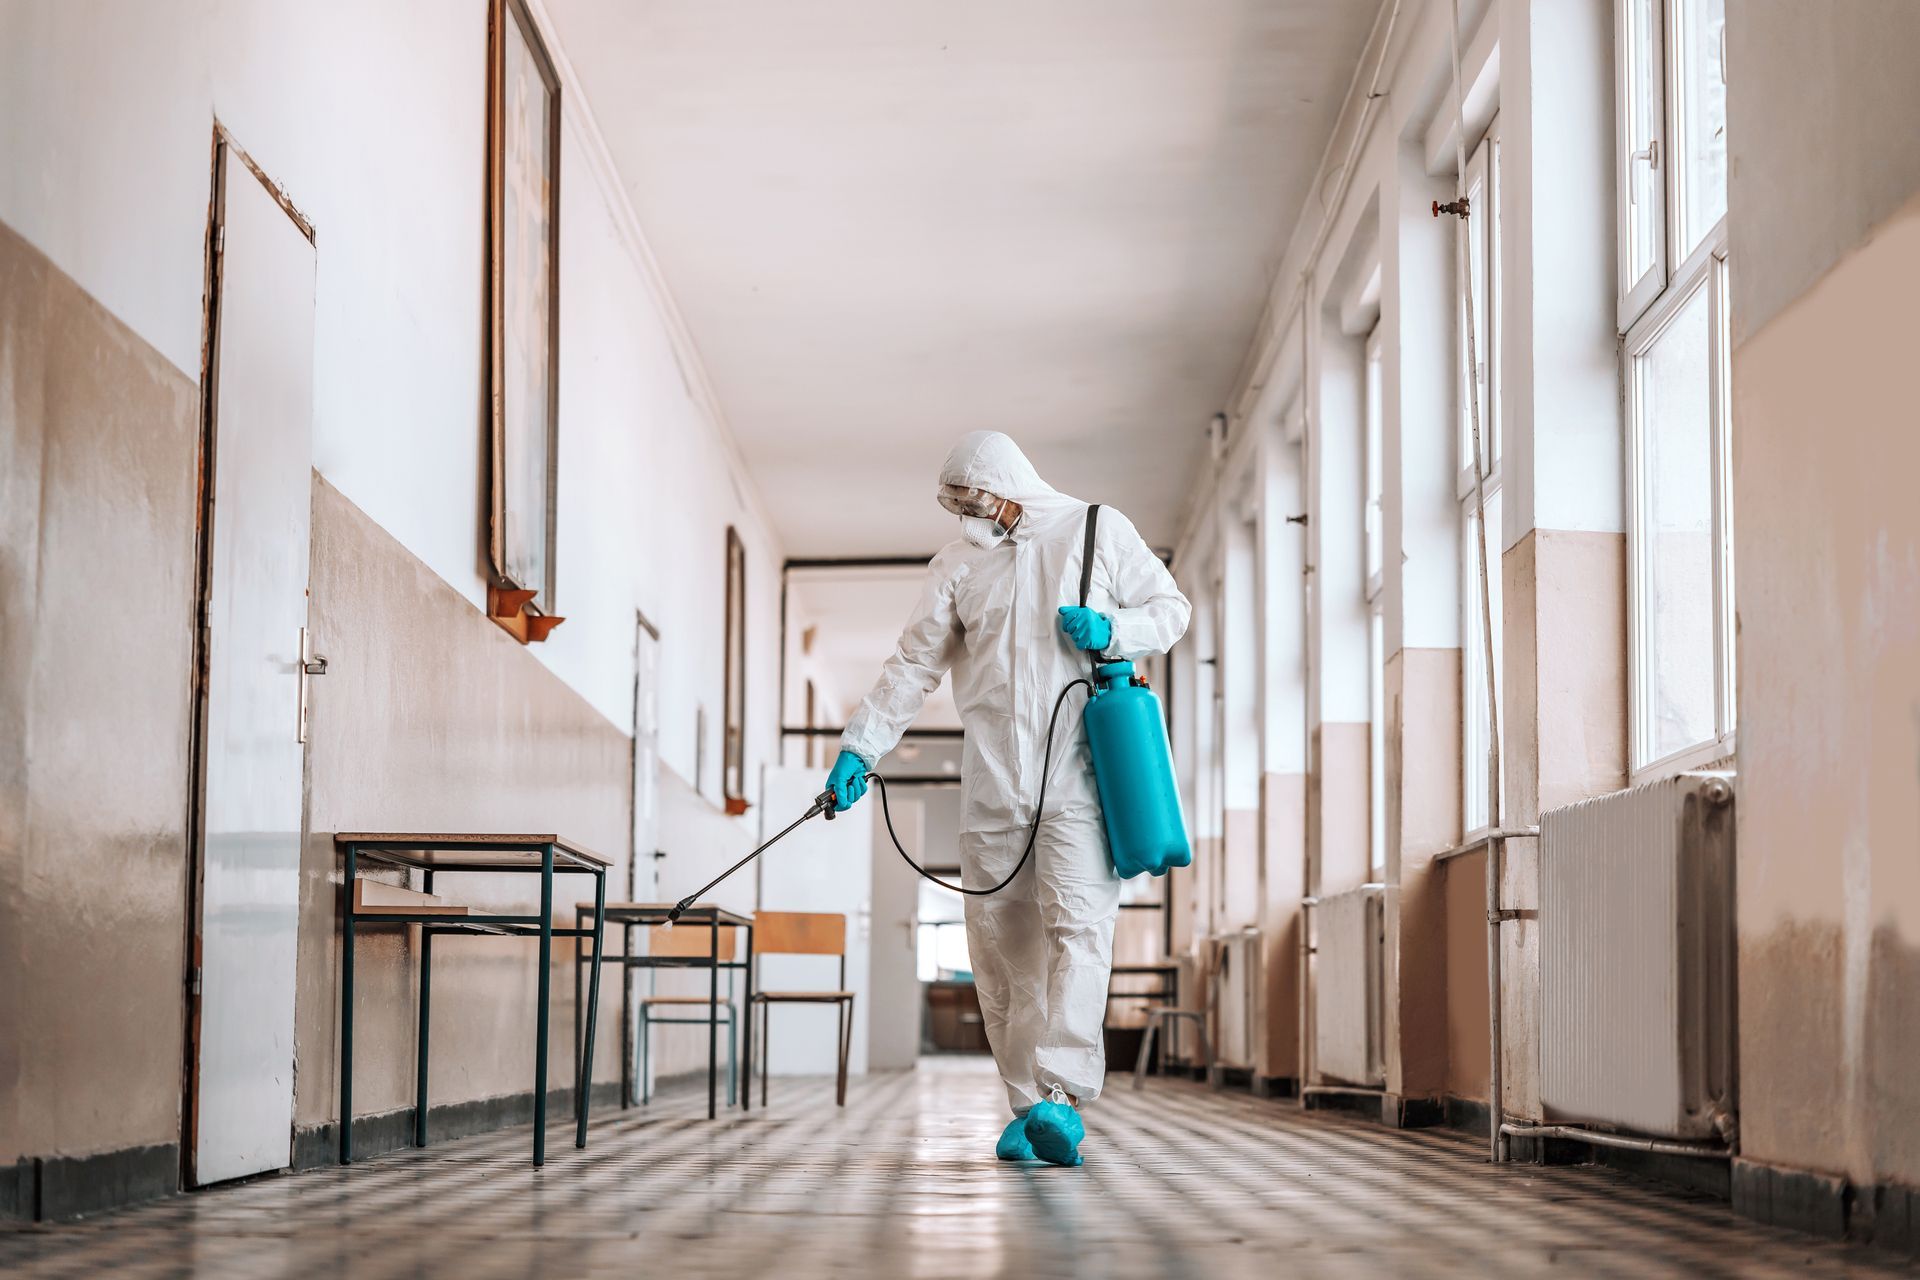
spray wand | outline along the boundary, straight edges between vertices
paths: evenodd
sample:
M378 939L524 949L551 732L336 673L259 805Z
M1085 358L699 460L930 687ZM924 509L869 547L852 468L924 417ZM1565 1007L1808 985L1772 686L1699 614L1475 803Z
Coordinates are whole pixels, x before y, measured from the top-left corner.
M752 851L710 882L678 901L670 910L663 926L670 929L680 916L700 898L810 819L824 813L828 820L832 820L835 813L834 793L829 789L817 796L812 805L803 815Z

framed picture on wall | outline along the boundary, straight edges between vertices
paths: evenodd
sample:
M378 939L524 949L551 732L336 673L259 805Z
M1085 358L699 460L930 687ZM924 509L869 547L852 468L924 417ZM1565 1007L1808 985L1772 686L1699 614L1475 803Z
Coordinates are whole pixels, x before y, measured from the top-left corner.
M557 454L560 123L560 86L550 56L522 0L491 0L489 18L487 237L488 241L487 380L491 441L489 550L496 587L489 593L489 612L523 642L542 639L559 620L555 613L555 514Z

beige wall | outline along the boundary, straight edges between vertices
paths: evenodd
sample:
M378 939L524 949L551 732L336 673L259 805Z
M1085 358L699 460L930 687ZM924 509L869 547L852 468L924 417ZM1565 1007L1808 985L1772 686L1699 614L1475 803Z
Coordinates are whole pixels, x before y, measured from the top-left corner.
M303 867L297 1025L297 1123L305 1127L336 1117L341 865L331 838L336 830L556 831L615 861L609 880L610 899L623 897L631 833L631 740L322 479L315 477L310 625L330 670L314 687L308 766L308 837ZM532 1087L537 970L533 941L450 938L436 942L431 1100L435 1105L527 1091ZM355 1112L365 1114L412 1105L417 931L368 929L356 950ZM538 876L446 876L434 886L441 896L492 907L538 909ZM565 1085L572 1060L572 944L556 943L551 1061L553 1087ZM603 977L603 1021L595 1063L599 1079L618 1079L617 978ZM590 877L556 877L555 916L570 924L576 903L593 897Z
M17 235L0 224L0 974L0 1164L24 1155L79 1154L178 1141L181 1104L189 721L199 418L196 386Z
M1738 814L1742 1148L1753 1159L1841 1173L1854 1180L1920 1182L1920 793L1920 511L1912 492L1920 467L1920 366L1914 361L1914 283L1920 280L1920 199L1915 199L1735 350L1734 368L1736 555L1739 577L1740 794Z
M1444 869L1432 859L1457 841L1460 826L1461 652L1452 648L1408 648L1389 656L1385 668L1387 763L1387 880L1398 888L1386 898L1386 1089L1402 1096L1438 1095L1446 1078L1448 959Z
M1311 869L1309 881L1316 892L1327 895L1356 887L1366 881L1369 855L1369 726L1364 722L1330 722L1315 726L1310 735L1311 765L1307 780L1307 851Z
M1485 853L1474 853L1453 858L1443 865L1447 991L1445 1005L1446 1033L1446 1093L1458 1097L1484 1101L1488 1098L1490 1047L1485 898Z
M1264 960L1261 1013L1262 1025L1256 1037L1255 1074L1270 1078L1299 1076L1299 978L1305 838L1305 777L1300 774L1266 773L1261 782L1262 857L1264 868L1264 898L1260 923Z

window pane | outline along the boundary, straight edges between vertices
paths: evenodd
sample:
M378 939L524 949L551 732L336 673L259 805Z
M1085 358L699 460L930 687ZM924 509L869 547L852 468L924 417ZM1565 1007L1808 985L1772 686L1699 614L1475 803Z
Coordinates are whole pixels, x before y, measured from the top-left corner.
M1469 165L1465 191L1470 202L1470 218L1460 225L1467 253L1467 286L1456 304L1457 342L1458 446L1457 467L1462 474L1470 476L1475 457L1468 365L1466 321L1469 299L1472 307L1474 359L1482 441L1488 475L1497 470L1500 454L1498 345L1500 320L1500 281L1498 207L1498 142L1491 138L1483 142Z
M1384 470L1382 453L1383 447L1382 362L1378 347L1370 345L1365 363L1366 471L1367 498L1365 512L1366 572L1369 580L1383 571L1383 543L1384 535L1382 503Z
M1641 581L1639 589L1640 631L1646 646L1639 701L1643 716L1640 765L1715 738L1713 468L1709 293L1698 286L1673 319L1633 363L1640 444L1641 527L1637 532Z
M1385 775L1386 743L1384 680L1384 617L1376 609L1370 616L1370 651L1371 655L1369 768L1370 800L1370 880L1377 882L1384 878L1386 862L1386 779Z
M1673 143L1679 243L1676 254L1676 264L1690 254L1725 212L1727 195L1726 152L1726 89L1723 54L1724 0L1674 0L1676 48L1672 49L1676 135Z
M1486 151L1484 147L1470 166L1470 176L1466 188L1471 214L1461 225L1467 244L1469 289L1459 302L1457 321L1460 327L1457 343L1459 411L1459 468L1466 473L1474 465L1473 408L1468 381L1468 337L1466 329L1467 307L1471 302L1475 366L1483 449L1487 451L1489 470L1492 464L1491 409L1488 373L1492 343L1488 311L1489 293L1487 239L1488 186L1486 180Z
M1465 832L1469 833L1489 827L1487 762L1488 738L1485 650L1483 645L1478 562L1473 542L1478 528L1470 503L1463 510L1461 546L1463 550L1463 768L1463 815ZM1490 593L1496 700L1503 703L1502 643L1501 524L1501 500L1498 490L1487 495L1486 515L1488 584Z
M1621 121L1626 154L1622 220L1621 289L1623 297L1658 263L1662 226L1663 173L1657 168L1656 141L1660 133L1659 54L1659 0L1621 0Z

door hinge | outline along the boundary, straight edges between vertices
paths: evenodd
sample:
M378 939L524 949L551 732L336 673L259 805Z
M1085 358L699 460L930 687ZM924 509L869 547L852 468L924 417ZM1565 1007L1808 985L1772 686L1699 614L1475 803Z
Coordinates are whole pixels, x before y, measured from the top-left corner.
M189 994L196 997L200 995L202 990L202 969L196 965L188 970L186 976L186 983Z
M224 250L224 223L215 227L214 244L214 249L216 253L222 253Z

